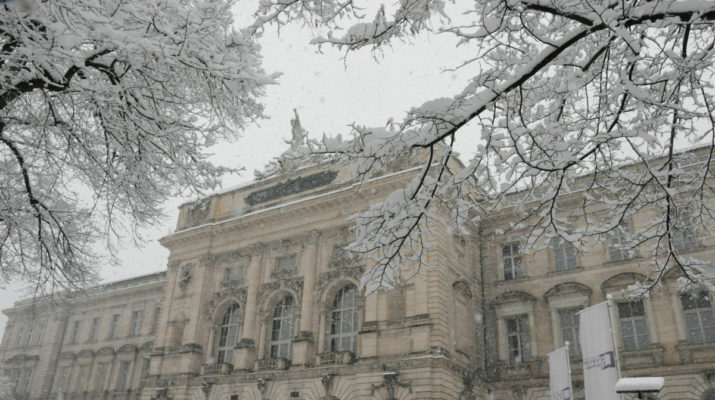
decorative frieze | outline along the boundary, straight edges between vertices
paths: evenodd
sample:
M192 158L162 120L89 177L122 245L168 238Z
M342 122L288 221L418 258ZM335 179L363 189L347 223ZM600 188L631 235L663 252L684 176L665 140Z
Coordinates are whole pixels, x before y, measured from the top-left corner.
M243 320L243 312L244 314L247 300L247 288L241 288L231 287L215 293L207 304L205 315L206 319L210 320L214 314L217 306L223 302L227 298L231 297L236 298L241 306L241 317Z
M338 279L342 277L347 277L359 282L366 268L362 265L361 265L350 268L342 268L330 271L320 274L317 287L318 291L321 292L325 289L326 286Z
M303 277L297 277L297 278L266 283L260 286L257 296L259 304L264 304L273 293L282 288L288 289L295 294L295 304L301 304L303 284Z
M337 177L337 171L330 170L320 172L306 176L299 177L285 181L251 193L245 198L245 202L252 206L295 194L329 184Z

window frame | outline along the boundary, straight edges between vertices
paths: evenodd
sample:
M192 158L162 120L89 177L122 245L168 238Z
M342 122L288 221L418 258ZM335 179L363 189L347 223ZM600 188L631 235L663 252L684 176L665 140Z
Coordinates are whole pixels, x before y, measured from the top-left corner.
M125 391L129 390L131 383L131 368L132 360L119 360L119 367L117 373L117 380L114 388L118 391Z
M104 391L110 370L110 362L101 362L101 361L97 363L97 367L95 373L95 391Z
M499 253L500 257L501 275L502 280L507 281L519 280L526 276L525 272L523 256L521 249L521 245L519 241L510 241L512 242L502 243L499 247L500 251ZM509 270L511 277L507 278L507 269L506 264L508 260L510 264ZM509 254L505 254L505 249L509 248ZM514 251L515 247L517 251Z
M693 227L690 222L693 221L691 210L688 207L676 208L674 218L675 216L677 230L671 232L671 242L675 250L684 252L696 249L700 245L695 234Z
M87 341L90 342L96 342L98 338L98 334L100 330L101 322L101 317L97 316L92 318L91 322Z
M354 284L348 284L340 287L332 298L331 306L328 312L329 322L329 328L327 338L328 351L332 352L337 352L348 351L357 355L357 340L359 328L358 291ZM352 322L352 329L348 331L344 331L343 321L348 320L344 316L349 312ZM352 296L352 305L345 305L345 297L348 289ZM345 338L350 342L349 350L342 347L342 343ZM340 323L339 332L335 332L335 328L336 314ZM340 295L340 304L336 305L339 297ZM335 346L334 340L337 340L339 344Z
M702 344L715 343L715 323L709 327L705 326L703 322L703 314L710 313L711 321L715 321L715 309L713 306L713 300L711 294L706 290L700 290L694 291L683 292L679 294L680 305L686 340L691 344ZM702 296L703 294L707 297L708 307L704 307L698 305L694 308L686 310L685 304L683 301L685 296L691 296L695 295ZM697 316L698 330L701 337L700 341L693 341L690 332L694 330L689 325L688 315L693 314ZM708 340L708 328L713 329L712 340Z
M154 310L150 334L154 334L157 332L159 324L159 320L161 311L161 306L159 305L154 306Z
M79 335L81 321L79 320L73 320L72 323L68 344L77 344Z
M272 309L269 328L268 358L273 359L285 358L286 359L292 359L292 342L296 323L295 312L295 300L294 296L287 294L280 299ZM280 337L287 332L287 337ZM286 300L290 300L290 304L286 304Z
M221 315L221 320L218 325L216 331L216 348L215 352L216 358L216 362L220 364L224 363L233 365L234 352L233 351L238 341L241 322L240 314L241 310L239 303L231 303L224 311ZM227 342L233 329L233 344L227 344Z
M628 236L631 232L630 223L627 219L623 219L616 227L607 233L607 244L608 257L610 262L618 262L630 260L633 256L633 249L628 247ZM613 257L616 253L619 257Z
M646 350L652 347L654 342L651 332L646 305L642 299L638 299L634 300L623 300L616 302L615 311L617 315L619 324L619 331L622 347L624 351L635 351ZM621 317L621 307L628 303L631 314L633 313L633 305L640 302L640 307L642 310L642 315L631 315L627 317ZM634 348L628 348L626 340L626 336L624 336L624 324L626 323L630 324L632 329L635 346ZM640 336L637 332L637 321L642 319L645 332L647 346L645 346L639 341L638 337Z
M580 265L578 258L578 253L576 248L572 243L568 242L562 238L558 237L551 240L550 246L551 250L552 262L554 272L563 272L572 271L578 269ZM563 267L559 268L558 259L561 258L563 262ZM571 260L574 261L572 265L568 262ZM570 251L574 254L569 254Z
M24 326L21 326L17 328L15 342L15 348L21 348L23 340L25 328Z
M557 310L558 323L560 334L560 345L565 347L565 342L564 333L565 329L570 329L574 340L569 341L569 357L579 359L582 357L580 345L580 322L578 313L584 309L584 307L575 307L561 308ZM565 327L563 323L563 314L568 312L573 314L573 326Z
M108 335L108 339L114 339L118 338L119 324L120 326L121 317L121 313L116 313L111 316Z
M510 364L518 364L528 362L532 360L534 356L532 353L531 344L532 340L531 335L531 323L529 314L519 314L505 317L504 320L507 356L506 361ZM512 357L511 337L517 338L517 348L513 348L519 352L518 357ZM509 325L510 322L515 322L516 332L510 332Z
M141 336L141 330L143 322L143 310L133 310L131 316L131 322L129 336L132 337Z

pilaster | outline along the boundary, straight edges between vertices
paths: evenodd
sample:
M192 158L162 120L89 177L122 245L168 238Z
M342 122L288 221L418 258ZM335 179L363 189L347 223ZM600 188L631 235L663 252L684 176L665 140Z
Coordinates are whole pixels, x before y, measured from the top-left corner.
M247 370L253 367L256 357L256 337L257 300L258 290L261 282L260 276L261 268L265 246L261 245L254 245L251 250L251 258L249 264L247 276L247 285L248 283L243 325L241 332L241 337L237 346L235 355L236 361L235 369Z
M312 232L304 245L301 261L304 279L301 300L301 316L299 326L299 332L293 342L293 365L300 365L310 364L315 356L315 343L313 335L314 325L313 321L314 303L314 293L316 284L317 260L317 249L320 236L319 232Z

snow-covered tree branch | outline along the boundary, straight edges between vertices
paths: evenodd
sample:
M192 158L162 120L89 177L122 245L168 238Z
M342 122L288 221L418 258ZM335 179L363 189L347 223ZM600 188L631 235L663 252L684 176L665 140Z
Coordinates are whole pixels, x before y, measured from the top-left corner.
M479 71L462 91L451 98L436 99L410 110L405 119L382 128L355 127L351 140L324 139L321 150L341 155L355 165L355 176L371 174L394 159L410 153L428 151L423 170L409 187L359 218L356 250L378 254L376 276L381 277L417 253L430 208L437 201L453 209L453 227L466 230L471 215L487 215L496 210L510 209L519 221L510 228L526 231L531 247L558 237L582 249L618 231L635 215L649 215L648 223L631 227L624 247L645 249L653 268L650 286L673 268L693 283L715 285L715 272L711 264L688 256L693 236L710 235L713 222L713 177L711 164L715 140L713 77L715 57L715 0L478 0L467 4L440 0L401 0L392 8L364 9L368 2L355 0L263 0L253 30L298 21L319 32L313 42L319 45L333 45L347 53L366 47L375 51L395 41L418 41L427 32L454 35L466 56L451 63L458 68L469 66ZM463 169L450 166L452 148L468 135L478 135L478 144ZM562 200L577 197L581 207L565 206ZM697 144L699 151L682 151Z
M206 148L218 140L234 138L244 124L262 116L262 107L256 99L274 78L261 70L259 48L250 33L234 30L230 9L235 2L228 0L165 1L111 0L81 1L72 0L22 1L0 3L0 280L20 279L34 283L38 290L80 287L92 279L98 259L92 248L98 241L113 246L117 237L133 232L136 226L155 223L162 215L161 205L168 197L213 189L224 170L208 162Z

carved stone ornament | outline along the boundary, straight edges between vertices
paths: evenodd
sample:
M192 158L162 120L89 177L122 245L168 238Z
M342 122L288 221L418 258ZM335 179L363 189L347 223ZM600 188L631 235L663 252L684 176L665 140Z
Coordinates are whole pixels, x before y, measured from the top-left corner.
M274 200L313 189L330 184L337 176L337 171L330 170L323 171L306 176L294 178L256 191L249 194L244 200L248 205L253 206L262 203L269 202Z
M214 383L210 381L203 381L201 384L201 389L205 396L209 396L211 389Z
M159 388L161 389L157 389L156 394L155 396L152 396L152 400L170 400L170 398L168 395L168 388Z
M268 382L268 380L261 378L257 380L256 385L259 392L260 399L263 400L265 399L265 393Z
M192 262L181 267L181 271L178 278L178 283L179 287L182 291L182 294L187 290L192 280L193 275L192 274L193 266Z
M282 288L290 289L295 295L296 304L301 304L303 281L303 277L298 277L293 279L266 283L260 286L257 297L259 304L264 304L271 295L276 291Z
M349 268L344 268L330 271L320 274L317 287L318 292L322 292L326 286L338 279L343 277L347 277L359 282L365 270L365 267L361 265L355 267Z
M397 372L387 371L383 373L383 384L373 387L373 393L382 388L384 388L387 395L387 400L397 400L396 394L399 387L410 389L410 384L403 384L399 382Z
M223 302L223 300L229 297L237 298L241 307L240 309L242 315L244 312L247 299L247 288L230 288L215 293L212 297L207 304L205 315L207 320L211 319L218 305ZM243 319L243 314L240 318Z
M330 394L334 380L335 380L336 374L332 374L326 373L322 375L321 376L321 382L324 388L326 394Z

